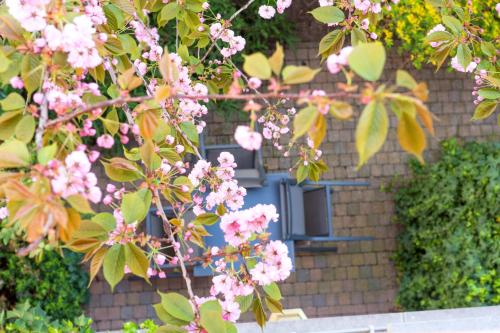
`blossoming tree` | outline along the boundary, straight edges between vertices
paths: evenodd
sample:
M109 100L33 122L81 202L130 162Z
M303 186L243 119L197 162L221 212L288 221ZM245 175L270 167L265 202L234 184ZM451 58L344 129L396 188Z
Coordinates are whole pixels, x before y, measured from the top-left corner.
M198 150L198 138L206 126L203 118L209 111L206 105L209 100L244 100L250 124L236 128L235 139L244 149L259 150L264 138L287 157L292 152L299 157L293 169L299 182L318 179L327 166L321 159L320 147L327 129L327 116L342 121L353 117L353 107L346 101L356 101L364 105L355 133L360 167L383 146L389 127L388 110L397 117L400 146L420 159L427 143L422 125L433 135L433 117L425 105L428 93L425 83L417 83L407 71L399 70L394 83L379 83L387 55L372 28L397 1L371 0L319 0L320 6L309 13L332 29L319 43L319 55L332 75L344 74L346 81L331 92L300 90L300 85L312 81L320 69L285 64L282 46L278 45L272 54L255 53L246 56L241 70L231 58L245 49L245 39L231 31L231 21L255 1L250 0L234 13L217 13L203 0L7 0L0 6L0 79L11 91L0 103L0 151L1 217L20 230L28 246L19 249L19 256L40 252L44 244L67 247L85 254L92 279L101 270L112 288L128 273L144 278L168 278L162 267L167 263L181 271L188 297L175 293L161 293L161 303L153 306L163 323L162 332L235 332L234 324L242 312L251 310L260 326L265 324L268 311L281 312L280 293L277 283L289 277L292 266L285 243L270 240L266 228L280 219L273 205L259 205L242 211L246 191L234 178L235 159L229 152L221 153L215 165L203 159ZM439 68L452 54L451 65L455 70L474 73L478 106L473 118L482 119L493 113L500 99L496 42L483 40L467 7L448 0L432 0L433 4L441 8L443 23L429 32L426 42L436 49L433 60ZM187 264L199 261L214 271L211 288L206 295L194 295ZM155 207L166 236L159 238L137 231L151 208ZM281 0L259 7L258 14L265 20L282 13L291 5L292 0ZM203 239L210 236L205 227L219 222L227 245L207 248ZM94 166L101 163L110 182L104 190L98 187ZM118 145L123 146L119 155L107 159L99 153ZM167 49L158 29L162 29L175 49ZM95 212L92 205L101 203L110 208L105 212ZM168 218L164 210L168 206L176 217ZM194 256L195 246L203 249L202 256Z

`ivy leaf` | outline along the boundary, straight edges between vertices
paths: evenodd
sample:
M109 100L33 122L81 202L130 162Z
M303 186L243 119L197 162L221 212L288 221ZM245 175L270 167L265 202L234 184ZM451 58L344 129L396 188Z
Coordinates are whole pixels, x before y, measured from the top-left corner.
M380 78L385 65L386 57L385 47L379 42L375 42L373 43L368 43L360 44L354 48L348 58L349 65L353 71L364 79L370 81L376 81Z
M487 118L492 114L494 113L498 104L496 101L486 100L484 101L483 101L476 107L472 120L481 120Z
M319 7L309 12L318 21L322 23L326 23L328 24L333 23L337 23L342 22L345 18L343 11L338 8L334 6L322 6L324 7Z
M146 256L142 250L132 243L127 243L125 246L125 261L130 270L136 275L141 277L145 279L149 284L149 280L147 272L149 266L149 262Z
M226 327L225 322L222 317L222 308L220 304L217 300L214 300L203 303L200 307L200 322L202 327L209 333L226 333Z
M293 125L294 131L293 142L299 138L309 131L319 113L315 106L310 105L300 110L297 114L294 119Z
M411 113L403 111L399 119L397 131L399 142L402 148L408 152L416 156L420 163L424 163L423 159L422 154L426 147L426 139L425 134L423 130L418 123L416 119L415 114L412 115Z
M388 130L388 118L386 110L384 106L380 101L374 100L369 103L364 109L359 120L356 130L356 147L359 156L358 169L372 156L380 149L385 142Z
M266 80L271 78L272 69L270 64L267 58L261 52L257 52L247 56L244 54L244 63L243 68L246 73L251 77L255 77Z
M194 315L192 307L187 298L180 294L171 292L166 294L160 293L161 299L161 304L164 309L172 316L183 321L190 322L194 320Z
M312 81L317 74L322 70L320 69L312 69L306 66L297 66L289 65L284 68L282 74L283 80L285 84L297 84L306 83Z
M270 65L273 72L277 75L279 75L283 66L284 60L284 51L282 46L278 43L276 43L276 49L272 56L268 59Z
M114 290L114 287L120 282L124 275L125 259L125 253L123 245L119 244L114 244L108 251L104 256L103 265L103 270L104 276L106 280L110 285L112 290Z

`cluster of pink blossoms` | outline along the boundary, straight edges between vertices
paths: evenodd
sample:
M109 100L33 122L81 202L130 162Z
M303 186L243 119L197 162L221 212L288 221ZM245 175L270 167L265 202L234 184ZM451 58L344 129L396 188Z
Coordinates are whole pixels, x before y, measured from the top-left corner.
M277 282L282 281L289 277L292 266L292 262L288 254L288 248L282 241L277 240L275 241L271 241L265 246L262 257L262 261L256 264L256 266L250 270L250 272L252 279L262 286L268 285L273 282Z
M456 56L451 59L451 67L460 72L468 72L473 73L480 61L480 59L479 58L475 59L468 64L466 68L465 68L460 64L457 56Z
M128 223L130 224L125 223L121 210L117 208L113 211L113 215L115 219L116 223L115 225L115 229L109 233L108 238L106 244L111 246L115 244L125 244L133 241L136 236L137 227L136 223Z
M290 130L289 125L290 119L296 114L296 109L292 107L286 110L286 114L278 112L270 114L264 115L258 118L258 122L263 125L262 135L266 139L272 141L275 148L281 151L283 148L279 141L282 135L289 133Z
M262 135L259 133L253 130L248 126L237 126L234 136L235 139L238 144L245 149L250 150L257 150L261 148L262 142Z
M240 36L236 36L233 30L223 27L221 23L217 22L210 25L210 35L213 41L220 40L228 44L228 46L222 48L221 53L224 58L228 58L243 50L245 46L246 42L244 38Z
M259 204L249 209L228 213L222 216L221 219L220 227L224 233L225 241L231 245L237 247L247 242L254 233L262 233L268 226L271 221L276 222L279 216L276 211L276 207L273 205L265 205Z
M260 6L258 12L261 17L265 19L270 19L278 12L279 14L283 14L285 10L291 6L292 2L292 0L277 0L276 5L276 9L273 7L268 5L264 5Z
M67 156L63 164L58 160L53 160L48 163L48 168L46 176L50 179L53 192L58 195L65 198L75 195L81 195L93 203L100 203L102 195L101 191L97 185L97 178L95 174L91 172L91 162L85 152L81 150L76 150Z
M211 163L204 160L199 160L194 166L188 177L194 186L202 193L207 192L206 181L210 188L210 192L205 199L200 195L194 195L193 200L195 204L193 210L196 215L202 214L207 210L209 211L221 204L225 204L229 209L234 210L240 209L243 205L243 198L246 194L246 189L238 185L237 181L233 179L235 173L234 169L236 166L233 155L227 152L222 152L218 158L219 167L212 167Z
M156 28L150 28L146 27L143 23L137 20L130 21L130 25L134 30L135 35L138 41L144 43L149 49L149 51L143 52L142 57L151 61L159 61L163 53L163 48L159 44L159 36L158 32Z
M9 13L18 21L24 29L30 32L34 32L39 31L44 29L47 24L46 19L47 16L46 7L51 1L49 0L29 0L25 1L17 0L6 0L5 2L9 9Z
M345 47L340 51L338 55L334 54L330 55L327 59L327 67L331 74L336 74L342 70L342 68L348 64L348 58L353 48L350 46L346 46L348 47Z

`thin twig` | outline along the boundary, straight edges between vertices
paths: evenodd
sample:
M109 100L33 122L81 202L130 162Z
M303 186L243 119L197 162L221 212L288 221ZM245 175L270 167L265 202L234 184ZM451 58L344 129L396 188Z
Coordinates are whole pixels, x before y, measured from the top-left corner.
M272 99L292 99L294 100L308 98L308 94L300 93L261 93L257 94L247 94L241 95L219 94L195 95L173 94L169 98L200 100L211 99L216 100L252 100L261 98ZM135 97L125 96L101 102L79 109L47 122L46 127L52 127L56 125L70 120L76 117L92 111L99 108L104 108L125 103L140 103L155 98L151 96L141 96ZM343 92L338 92L336 93L331 93L320 97L330 98L349 97L356 97L360 94L355 94Z

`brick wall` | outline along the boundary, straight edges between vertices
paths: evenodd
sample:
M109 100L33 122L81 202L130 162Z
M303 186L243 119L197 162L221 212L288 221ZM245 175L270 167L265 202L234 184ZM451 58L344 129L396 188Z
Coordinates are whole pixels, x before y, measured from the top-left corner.
M361 170L355 171L357 160L354 143L355 121L341 122L329 119L328 135L323 145L324 157L331 170L324 175L325 179L334 180L357 179L367 180L372 184L367 188L344 188L333 193L333 220L338 236L359 235L376 237L373 241L347 242L336 243L337 253L298 253L296 257L296 270L282 287L285 308L302 308L309 317L391 312L399 310L394 306L397 289L396 273L390 259L395 247L398 228L393 222L394 203L390 194L381 192L380 187L395 176L407 174L406 162L408 157L397 144L394 117L391 117L391 129L383 149ZM473 83L464 75L442 71L435 74L432 68L425 68L418 72L412 71L416 78L428 82L431 93L428 104L431 110L439 119L436 123L436 138L428 137L429 147L426 153L426 160L432 160L437 154L439 141L453 136L468 140L487 139L498 139L500 131L493 119L476 124L470 121L473 110L471 91ZM154 314L151 304L160 301L155 290L167 291L183 289L182 280L176 276L163 280L153 280L151 286L135 278L130 278L120 283L113 294L100 275L91 287L91 298L87 312L96 322L97 329L119 329L124 321L152 318ZM226 119L213 113L208 117L208 143L230 143L236 120L232 118ZM287 53L287 63L319 66L316 56L317 42L303 42L292 52ZM269 172L286 171L291 165L292 159L283 157L277 152L266 145L263 150L264 162ZM323 71L309 88L333 91L338 78ZM394 78L396 69L404 65L405 58L392 54L388 61L388 68L385 79ZM194 278L194 288L201 296L208 291L209 282L207 278ZM300 26L306 28L309 23L300 21Z

